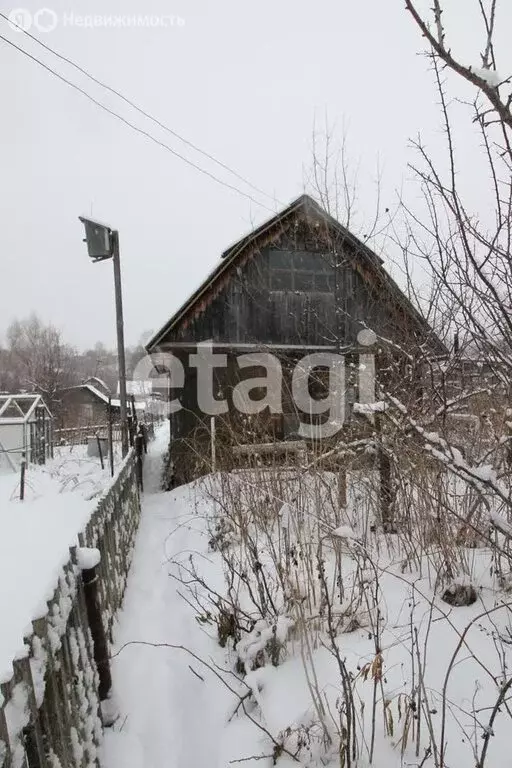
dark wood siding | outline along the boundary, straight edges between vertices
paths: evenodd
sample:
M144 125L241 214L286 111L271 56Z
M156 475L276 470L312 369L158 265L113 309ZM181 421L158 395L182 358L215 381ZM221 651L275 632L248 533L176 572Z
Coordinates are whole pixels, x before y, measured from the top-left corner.
M356 254L334 255L324 251L307 251L285 241L259 252L243 265L233 269L217 296L190 322L168 337L168 341L196 343L205 340L229 344L261 344L314 346L353 345L364 323L386 336L395 336L400 323L395 314L391 314L388 297L373 295L358 269Z

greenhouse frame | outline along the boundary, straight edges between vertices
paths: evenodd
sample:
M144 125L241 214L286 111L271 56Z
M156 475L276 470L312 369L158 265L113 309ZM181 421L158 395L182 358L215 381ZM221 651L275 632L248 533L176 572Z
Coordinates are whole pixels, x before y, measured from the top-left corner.
M53 457L53 417L41 394L0 394L0 468L9 468L17 470L23 458L29 463L44 464L48 458Z

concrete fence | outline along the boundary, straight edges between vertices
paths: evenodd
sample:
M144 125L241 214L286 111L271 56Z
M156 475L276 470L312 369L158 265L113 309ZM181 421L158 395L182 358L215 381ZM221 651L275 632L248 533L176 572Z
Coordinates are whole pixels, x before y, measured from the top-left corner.
M31 632L24 638L28 655L13 662L14 675L10 681L0 686L0 768L91 768L99 766L99 749L110 690L108 660L114 618L122 602L140 516L140 466L142 459L133 448L126 458L108 490L99 501L79 539L80 548L71 548L69 560L62 571L53 598L48 602L46 615L32 623ZM96 554L91 548L99 550L101 558L98 564Z

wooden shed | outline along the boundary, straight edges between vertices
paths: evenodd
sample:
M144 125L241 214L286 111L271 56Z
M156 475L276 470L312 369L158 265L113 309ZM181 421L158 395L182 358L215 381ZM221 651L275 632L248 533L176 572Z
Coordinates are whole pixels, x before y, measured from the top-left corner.
M58 404L57 413L57 421L59 429L88 427L92 425L99 425L106 424L108 419L109 396L99 388L90 383L81 383L83 384L68 387L57 392L55 398Z
M225 250L219 263L192 295L147 344L148 353L167 352L179 359L185 370L185 381L180 394L181 410L172 417L171 428L175 441L191 441L210 431L210 419L203 414L197 403L197 369L190 364L191 356L202 342L211 343L215 350L226 354L228 362L224 370L213 369L216 391L229 401L229 414L221 421L235 431L234 441L293 439L299 423L308 420L308 414L300 413L290 399L290 376L283 384L283 411L277 414L261 413L256 436L253 423L250 435L246 422L239 419L231 403L233 391L242 376L236 359L243 353L265 351L279 357L285 373L306 355L322 352L345 356L347 370L356 372L361 366L360 355L369 351L359 342L361 331L372 329L384 343L378 343L380 372L392 369L387 356L401 349L435 355L446 355L447 349L433 330L384 268L382 259L307 195L302 195L288 207ZM357 381L347 379L346 402L356 402L360 394ZM400 380L411 356L405 354L393 369ZM260 375L256 369L248 375Z

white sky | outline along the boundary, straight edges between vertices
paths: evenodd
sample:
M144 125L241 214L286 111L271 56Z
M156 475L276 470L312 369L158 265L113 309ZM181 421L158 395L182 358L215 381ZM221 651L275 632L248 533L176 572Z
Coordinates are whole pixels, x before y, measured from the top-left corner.
M361 164L360 208L371 219L376 158L383 169L385 205L393 205L393 193L410 175L406 166L413 158L407 142L419 132L434 149L442 142L435 93L425 58L417 55L423 43L401 0L273 0L213 0L78 1L46 0L61 20L52 33L33 33L172 127L286 204L303 191L303 170L311 161L312 122L322 123L325 115L340 128L347 122L353 162ZM214 265L227 245L271 214L210 180L102 111L0 40L0 180L0 257L1 271L0 334L14 316L23 317L33 310L62 329L67 340L83 348L99 340L113 345L115 337L111 265L88 262L78 214L92 214L120 230L127 343L135 343L143 332L161 326ZM232 184L243 185L106 93L0 20L0 33L28 50L112 108ZM185 25L168 28L85 28L62 23L70 15L180 15ZM467 12L474 0L450 0L449 30L465 61L478 64L479 28ZM512 3L499 0L501 34L506 44L512 28ZM20 0L33 13L43 6L39 1ZM512 55L507 44L503 50L510 60L501 63L512 72Z

